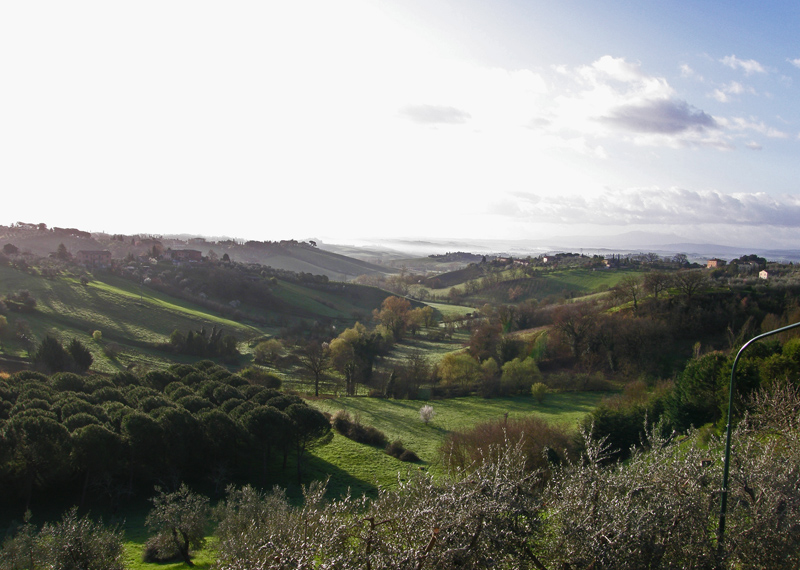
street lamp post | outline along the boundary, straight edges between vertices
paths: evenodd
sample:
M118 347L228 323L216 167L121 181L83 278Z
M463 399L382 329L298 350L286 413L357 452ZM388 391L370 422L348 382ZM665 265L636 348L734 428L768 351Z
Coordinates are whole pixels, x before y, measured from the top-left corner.
M738 352L733 363L732 368L729 389L729 400L728 405L724 462L723 480L721 494L720 511L718 533L718 552L721 556L723 549L723 543L727 510L728 486L731 445L731 430L733 399L736 367L741 356L745 350L753 343L769 336L790 330L800 326L800 322L798 322L757 336L751 339L742 346Z

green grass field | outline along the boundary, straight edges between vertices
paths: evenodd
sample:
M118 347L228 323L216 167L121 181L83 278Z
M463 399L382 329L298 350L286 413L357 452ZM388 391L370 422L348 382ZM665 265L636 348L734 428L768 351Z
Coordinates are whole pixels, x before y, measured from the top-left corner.
M338 434L331 443L316 450L316 457L342 470L346 475L341 482L331 477L331 492L339 493L355 480L360 481L363 491L372 492L376 485L390 486L396 484L398 475L420 467L438 475L442 474L439 458L439 449L449 432L467 429L479 423L503 419L505 412L512 419L531 415L570 427L576 427L581 419L599 403L604 394L591 392L550 394L543 404L539 404L529 397L484 399L477 397L470 397L431 401L413 400L390 400L360 397L320 399L311 403L320 409L332 414L341 409L347 410L353 418L359 417L363 424L373 426L385 433L389 441L400 439L406 448L415 452L422 461L419 465L403 463L385 454L382 450L356 443ZM432 405L436 414L433 420L427 425L420 420L419 409L426 404Z

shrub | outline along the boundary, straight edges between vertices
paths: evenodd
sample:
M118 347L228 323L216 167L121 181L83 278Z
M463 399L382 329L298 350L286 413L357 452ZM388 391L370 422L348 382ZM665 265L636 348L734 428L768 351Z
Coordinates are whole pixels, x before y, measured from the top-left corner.
M546 385L540 382L535 382L531 387L531 394L534 399L539 403L543 403L549 391Z
M420 417L423 422L427 425L432 420L435 415L435 409L430 405L424 405L420 410Z
M572 434L560 425L553 425L537 417L527 417L521 419L492 421L479 424L470 430L453 432L447 437L440 450L445 467L452 473L472 469L487 459L494 451L512 443L519 445L526 469L533 471L539 469L548 470L551 463L563 461L575 448Z
M350 415L346 410L338 410L331 421L333 428L342 435L359 443L381 447L385 446L387 441L386 435L375 427L362 425L358 416L353 420Z
M119 528L104 526L102 522L95 522L87 516L78 518L76 506L63 515L62 520L53 524L45 524L38 533L30 522L30 514L26 513L26 520L20 531L13 537L6 540L0 553L0 568L6 569L37 568L100 570L123 570L123 549L122 545L123 533Z
M385 452L389 455L405 462L419 462L420 460L418 456L413 451L405 449L405 448L401 440L397 440L386 446Z
M417 454L410 450L406 449L400 454L399 459L404 462L411 462L415 463L421 461Z

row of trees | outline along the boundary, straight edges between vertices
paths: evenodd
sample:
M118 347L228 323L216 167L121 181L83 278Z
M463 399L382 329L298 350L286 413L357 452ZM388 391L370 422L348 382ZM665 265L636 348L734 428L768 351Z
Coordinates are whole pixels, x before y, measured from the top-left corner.
M269 481L273 449L282 455L282 468L286 469L288 457L294 454L298 480L303 477L302 465L306 450L316 442L324 442L331 429L325 416L298 397L254 384L206 360L194 366L178 365L138 377L130 373L119 373L110 379L62 373L47 376L32 372L18 373L0 382L0 488L6 502L21 496L29 502L33 492L67 485L84 497L91 488L115 501L140 485L178 477L196 481L212 480L221 485L232 476Z

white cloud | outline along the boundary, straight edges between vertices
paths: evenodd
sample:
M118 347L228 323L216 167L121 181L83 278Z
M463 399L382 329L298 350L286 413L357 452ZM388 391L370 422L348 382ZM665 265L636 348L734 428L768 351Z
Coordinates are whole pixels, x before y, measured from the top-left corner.
M800 68L800 58L796 58L798 59L790 59L788 60L790 63L796 67Z
M712 97L720 102L725 103L730 101L729 95L739 95L744 93L755 94L755 90L751 86L747 86L735 81L733 81L728 84L721 87L722 88L715 89L711 96Z
M800 228L800 197L792 195L771 196L765 193L749 193L727 194L716 191L696 191L679 188L632 188L621 190L608 190L594 197L579 195L542 197L534 194L515 193L518 216L532 221L558 223L610 225L660 225L691 226L701 224L758 225L762 224L786 227Z
M748 148L752 150L762 150L763 146L754 141L752 141L744 145Z
M687 78L691 78L695 79L699 81L703 81L703 77L695 72L688 64L682 64L679 66L680 72L682 77Z
M400 110L400 114L413 121L418 123L431 125L440 124L461 124L466 122L472 117L469 113L460 109L448 106L428 105L409 105Z
M727 119L720 119L720 123L732 131L753 131L768 137L784 139L789 138L789 134L773 127L768 126L762 122L758 122L740 117L734 117Z
M758 62L752 59L748 60L744 60L737 58L734 54L721 59L720 62L733 69L740 69L744 71L745 75L750 75L753 73L766 73L766 69Z
M730 150L733 146L724 138L714 117L679 98L666 79L646 74L639 64L606 55L591 64L576 68L570 77L561 69L562 76L573 80L560 87L560 95L553 98L553 105L547 116L549 132L566 140L582 137L618 140L642 146L665 146L675 148L686 146L700 146Z
M725 103L729 101L729 98L727 94L723 91L719 89L715 89L711 96L718 101L722 103Z

